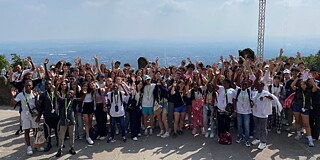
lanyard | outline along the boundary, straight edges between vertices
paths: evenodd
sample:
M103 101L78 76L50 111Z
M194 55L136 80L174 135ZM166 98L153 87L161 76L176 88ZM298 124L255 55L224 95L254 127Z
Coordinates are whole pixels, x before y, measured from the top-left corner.
M72 101L71 99L67 105L67 99L65 99L65 114L67 119L67 112Z
M185 103L183 97L183 92L181 92L179 91L180 96L183 103L184 105Z
M52 110L54 110L53 99L54 101L54 92L51 92L51 97L47 91L47 95L49 99L51 104Z
M120 94L118 90L116 98L114 94L114 97L115 101L115 105L118 105L119 98L119 94Z
M246 91L241 91L242 102L242 106L244 106L245 97L246 93Z
M254 100L256 103L259 96L260 96L262 92L261 93L257 93L254 99Z
M23 90L23 95L25 99L27 105L26 106L27 111L29 107L30 110L29 103L30 98L31 99L29 95L29 98L27 98L25 92ZM30 94L31 96L32 92L32 90ZM28 107L28 108L27 109L27 107Z

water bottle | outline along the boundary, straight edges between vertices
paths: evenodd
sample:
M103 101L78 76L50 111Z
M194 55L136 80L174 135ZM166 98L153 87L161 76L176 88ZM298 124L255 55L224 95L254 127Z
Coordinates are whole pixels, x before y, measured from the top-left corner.
M1 71L1 75L5 76L6 74L6 69L4 67Z

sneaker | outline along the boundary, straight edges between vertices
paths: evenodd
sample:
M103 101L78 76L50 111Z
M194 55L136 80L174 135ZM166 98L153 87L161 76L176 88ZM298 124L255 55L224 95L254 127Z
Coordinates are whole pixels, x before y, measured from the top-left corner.
M302 136L297 134L294 138L295 140L299 140L303 137Z
M260 143L260 140L258 139L256 139L251 142L252 145L256 145Z
M197 129L195 127L192 132L193 135L197 134Z
M150 135L154 134L153 133L153 131L150 127L149 134Z
M20 135L18 134L22 133L22 130L20 129L16 131L15 135Z
M82 140L83 138L83 136L79 136L79 140Z
M309 147L314 147L314 145L313 141L309 141L308 143Z
M101 140L105 140L106 136L102 136L98 139Z
M157 135L158 137L163 135L164 133L164 131L162 129L161 132L158 134Z
M201 128L201 131L202 135L205 135L206 132L204 128Z
M179 135L182 135L183 133L182 129L181 131L180 129L178 132Z
M170 136L169 132L165 132L161 137L161 138L165 138Z
M32 148L33 147L29 146L27 148L27 155L32 155L33 153Z
M62 149L60 148L59 148L55 156L57 157L61 157L62 153Z
M48 143L44 151L45 152L51 151L50 150L52 147L53 146L49 143Z
M214 138L215 137L215 133L213 132L210 133L210 138Z
M141 133L138 133L138 137L141 137Z
M94 143L90 137L89 137L85 139L88 141L86 142L90 145L93 145Z
M137 137L133 137L132 140L134 141L138 141L138 138Z
M258 149L262 150L262 149L266 148L266 143L260 143L258 147Z
M107 143L113 142L111 143L115 142L115 138L114 140L112 137L109 137L108 141L107 139Z
M174 138L175 138L179 135L178 134L174 132L172 136Z
M210 134L211 133L207 132L205 134L205 138L208 138Z
M42 152L46 149L43 147L39 147L38 146L37 151Z
M70 147L69 154L73 155L77 154L76 153L73 147L71 149Z
M116 129L115 134L118 135L119 135L119 129Z
M122 137L122 141L125 142L126 142L126 137Z
M253 136L249 136L249 139L253 139Z
M144 134L146 137L148 134L148 130L146 128Z
M250 141L246 141L245 143L246 147L250 147L251 146L249 142Z
M240 137L238 137L236 141L236 143L240 143L243 139Z
M277 134L281 134L281 130L277 130Z

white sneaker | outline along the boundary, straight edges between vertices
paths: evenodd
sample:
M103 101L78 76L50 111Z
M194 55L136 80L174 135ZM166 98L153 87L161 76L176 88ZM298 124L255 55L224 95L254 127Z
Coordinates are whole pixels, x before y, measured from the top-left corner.
M160 130L162 131L158 134L157 135L158 137L163 135L165 133L164 130Z
M152 135L153 133L153 131L150 127L149 135Z
M210 134L210 138L214 138L215 134L216 133L212 132Z
M106 138L106 136L102 136L98 139L101 140L105 140Z
M165 138L170 136L169 132L165 132L161 137L161 138Z
M27 148L27 155L32 155L33 153L32 148L33 147L29 146Z
M139 138L135 137L131 139L134 141L138 141L138 139Z
M279 130L277 130L277 134L281 134L281 131Z
M88 138L86 138L87 141L89 145L93 145L94 143L89 136Z
M256 139L251 142L252 145L256 145L260 143L260 140L258 139Z
M298 135L298 134L293 138L296 140L300 140L302 137L302 135Z
M144 135L147 136L148 134L148 129L145 129Z
M45 150L44 147L41 147L37 148L37 151L42 152Z
M205 134L205 138L208 138L210 134L211 133L207 132Z
M266 148L266 143L260 143L258 147L258 149L262 150L262 149Z
M138 137L141 137L141 133L138 133Z
M313 141L309 141L308 143L309 147L314 147L314 145Z

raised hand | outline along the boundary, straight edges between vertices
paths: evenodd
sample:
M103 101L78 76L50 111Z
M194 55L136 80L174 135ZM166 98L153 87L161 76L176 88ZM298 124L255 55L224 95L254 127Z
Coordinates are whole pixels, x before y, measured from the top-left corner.
M14 98L17 94L17 91L15 87L12 87L11 90L11 94Z
M44 62L45 66L46 65L49 63L49 59L47 57Z
M282 57L283 53L283 49L281 47L280 52L280 57Z

